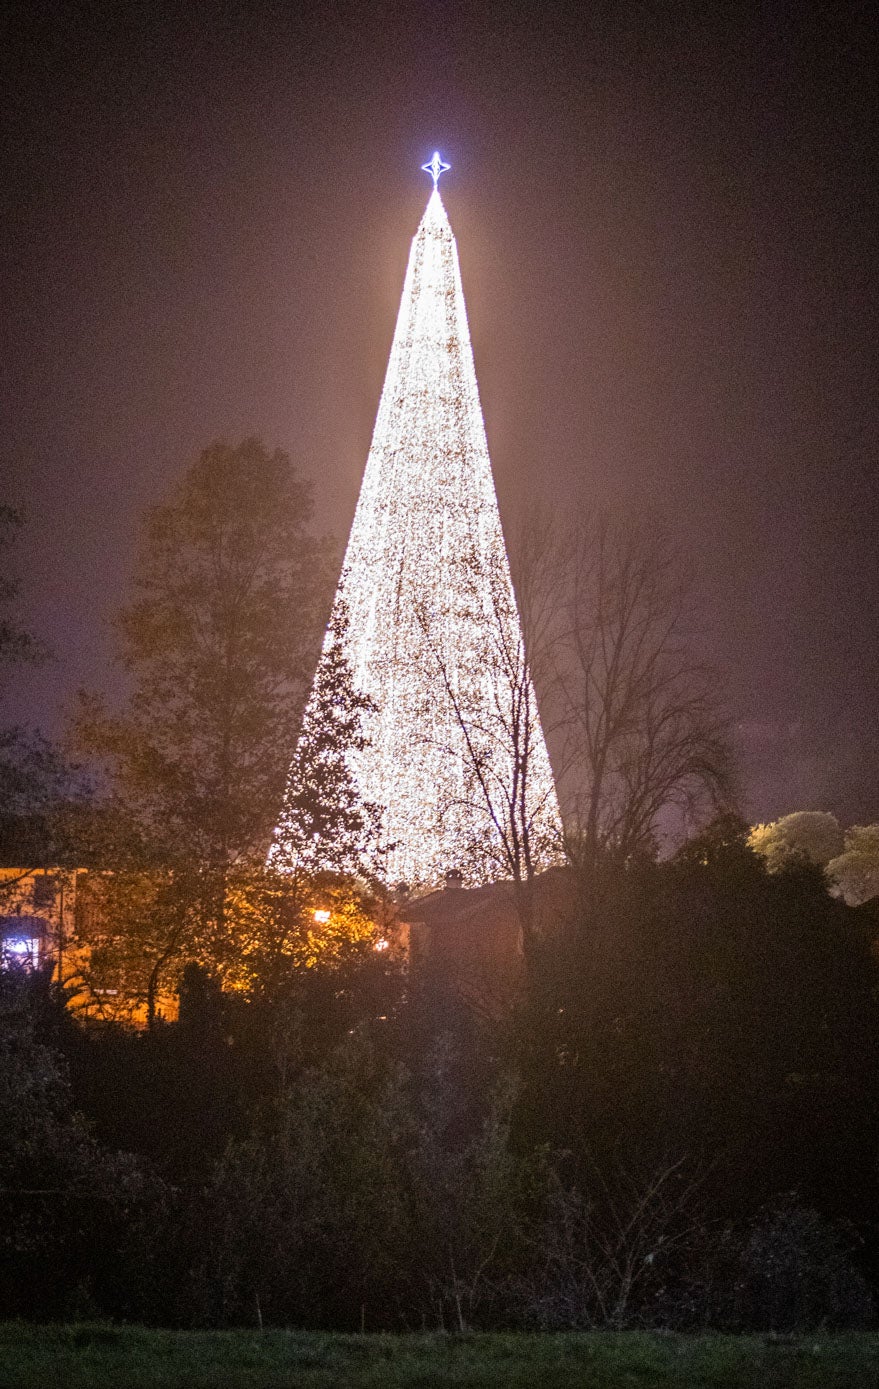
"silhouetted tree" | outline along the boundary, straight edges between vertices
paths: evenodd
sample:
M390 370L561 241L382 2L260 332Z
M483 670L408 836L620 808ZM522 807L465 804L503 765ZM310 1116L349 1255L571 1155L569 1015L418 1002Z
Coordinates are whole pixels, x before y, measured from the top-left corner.
M263 859L278 812L304 694L311 676L328 584L324 551L307 533L312 506L309 490L286 455L251 439L234 448L219 443L207 448L185 474L169 502L148 511L134 579L134 598L117 617L118 659L129 677L131 692L122 710L113 714L94 696L81 696L76 727L76 745L98 763L114 798L116 839L105 846L105 862L118 870L106 892L128 892L123 870L157 867L172 881L158 880L156 911L143 911L125 930L144 972L165 974L174 960L188 953L218 965L231 946L226 918L232 879L248 865Z
M347 754L365 747L362 718L375 707L371 698L357 691L344 647L349 616L343 604L336 602L288 774L286 791L269 857L270 865L290 879L323 871L352 874L368 872L372 866L370 855L377 847L377 830L380 808L362 803Z
M45 660L49 653L19 622L16 612L17 588L13 550L22 522L21 514L12 507L0 505L0 862L22 870L22 879L35 867L55 866L70 854L72 831L82 791L57 749L38 730L7 720L5 702L16 673L23 667ZM20 882L8 876L0 886L0 913L14 910Z
M442 746L447 756L460 762L457 795L439 809L453 819L460 808L475 809L483 832L460 844L461 861L452 867L477 874L477 880L504 878L511 880L526 953L530 954L534 940L532 886L536 874L562 859L562 830L552 776L548 766L533 677L533 656L522 630L504 553L483 556L475 542L462 558L462 589L455 597L468 621L478 614L480 641L472 669L463 671L451 662L444 647L444 623L425 602L415 612L430 660L435 664L456 732L455 746ZM532 641L536 638L535 613L529 608Z
M696 654L692 634L692 594L678 554L663 533L638 524L621 525L601 516L555 527L544 521L531 523L516 574L536 615L525 626L532 634L532 657L556 760L569 853L575 863L588 868L607 852L622 858L654 849L663 828L691 830L733 799L734 782L728 732L717 677Z

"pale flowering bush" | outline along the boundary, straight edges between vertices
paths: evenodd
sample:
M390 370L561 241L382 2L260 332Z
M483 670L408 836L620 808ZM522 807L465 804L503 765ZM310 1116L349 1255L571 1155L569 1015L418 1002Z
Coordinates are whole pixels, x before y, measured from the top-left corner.
M842 898L849 907L859 906L879 895L879 823L865 826L853 826L846 832L843 852L828 862L825 870L832 895Z
M749 846L763 857L769 872L777 872L800 863L824 867L841 853L843 846L843 833L835 816L829 812L799 811L785 816L774 822L755 826L748 839Z

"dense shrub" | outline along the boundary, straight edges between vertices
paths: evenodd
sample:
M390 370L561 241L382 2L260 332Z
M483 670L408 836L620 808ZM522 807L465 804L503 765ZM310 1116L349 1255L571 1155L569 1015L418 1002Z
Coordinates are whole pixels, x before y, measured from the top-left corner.
M137 1206L149 1198L152 1184L136 1156L108 1152L95 1141L82 1117L75 1112L63 1059L36 1039L26 993L7 977L0 992L0 1302L0 1315L44 1318L87 1315L115 1306L124 1269L129 1225Z
M737 1243L734 1285L721 1290L724 1295L713 1321L736 1330L796 1332L818 1327L834 1330L864 1327L872 1323L874 1312L871 1291L852 1259L839 1227L822 1218L816 1211L786 1203L761 1212L743 1231Z
M507 1127L509 1098L502 1093L489 1096L479 1122L463 1133L458 1124L459 1108L438 1061L430 1084L416 1084L411 1071L379 1059L369 1042L354 1037L321 1067L309 1070L263 1114L249 1138L231 1143L199 1203L197 1229L204 1232L192 1254L188 1314L196 1324L250 1324L263 1318L274 1323L347 1328L416 1325L463 1326L492 1305L492 1279L506 1273L519 1241L521 1205L530 1166L510 1152Z
M875 1323L874 1300L868 1282L854 1260L856 1242L853 1231L788 1198L765 1207L743 1225L704 1229L693 1243L682 1281L658 1298L655 1311L660 1321L681 1330L698 1330L707 1327L734 1332L793 1333L819 1329L836 1331L869 1327Z
M879 1143L877 972L865 916L830 898L818 871L808 865L769 875L737 827L725 823L669 863L611 864L585 888L581 908L531 959L528 995L519 1011L491 1024L440 991L419 991L358 958L332 970L314 967L271 998L227 994L190 969L180 1020L145 1034L81 1026L35 981L9 994L0 1030L0 1315L57 1316L88 1312L175 1325L292 1325L346 1329L649 1326L775 1331L864 1325L872 1316L870 1288L879 1259L875 1156Z

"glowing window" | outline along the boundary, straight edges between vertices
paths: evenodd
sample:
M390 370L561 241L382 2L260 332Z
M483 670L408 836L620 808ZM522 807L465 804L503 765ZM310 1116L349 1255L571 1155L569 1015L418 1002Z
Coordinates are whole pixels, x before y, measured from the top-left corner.
M9 966L28 969L36 968L39 963L39 939L34 937L9 937L2 941L2 962L4 966Z

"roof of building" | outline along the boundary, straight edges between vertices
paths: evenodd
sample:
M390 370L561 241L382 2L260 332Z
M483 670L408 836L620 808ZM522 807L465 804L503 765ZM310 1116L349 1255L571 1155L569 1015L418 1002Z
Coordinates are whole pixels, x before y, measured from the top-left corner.
M399 910L400 919L409 924L422 924L432 927L462 922L487 912L516 907L516 884L510 880L501 881L470 888L459 886L448 886L404 903ZM549 869L535 877L533 884L539 910L557 900L569 900L573 883L571 870L560 867Z

